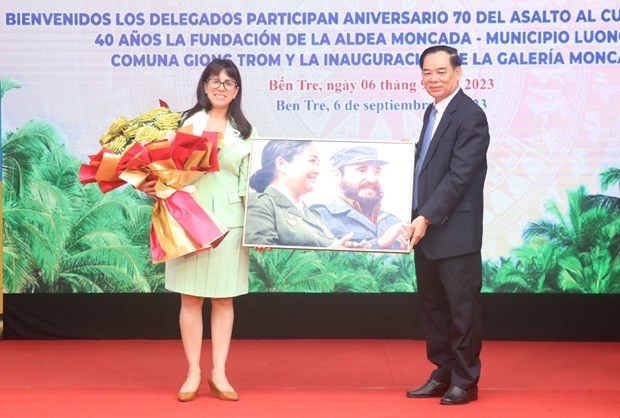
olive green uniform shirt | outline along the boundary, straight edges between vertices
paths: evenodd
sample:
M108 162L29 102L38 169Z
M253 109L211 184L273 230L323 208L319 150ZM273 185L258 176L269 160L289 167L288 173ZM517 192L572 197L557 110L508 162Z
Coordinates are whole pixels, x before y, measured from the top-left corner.
M273 187L268 186L263 193L253 193L249 195L248 200L247 217L245 233L245 244L261 246L330 247L336 240L325 223L316 212L304 205L302 211L284 195Z

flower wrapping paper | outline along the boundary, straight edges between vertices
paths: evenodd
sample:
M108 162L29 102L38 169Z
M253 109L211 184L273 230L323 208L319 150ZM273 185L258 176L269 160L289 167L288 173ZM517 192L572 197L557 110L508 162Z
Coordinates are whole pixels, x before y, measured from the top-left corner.
M175 118L177 123L180 118L171 117L167 107L148 111L130 121L123 118L117 119L101 140L103 146L98 153L89 157L89 163L81 166L78 179L84 184L96 182L104 194L127 183L137 188L147 180L156 179L155 191L157 196L153 208L150 238L152 261L157 263L192 253L217 247L228 233L228 229L195 196L195 187L191 184L206 172L218 171L217 150L221 135L215 132L203 132L201 136L193 135L191 125L174 130L153 124L151 118L154 114L165 115L168 126ZM143 127L156 127L148 131L149 138L136 138L135 134Z

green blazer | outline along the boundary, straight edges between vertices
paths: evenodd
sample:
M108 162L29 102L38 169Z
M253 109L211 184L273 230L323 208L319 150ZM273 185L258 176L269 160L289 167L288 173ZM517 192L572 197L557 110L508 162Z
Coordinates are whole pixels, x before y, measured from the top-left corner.
M243 199L247 194L249 155L251 148L251 139L255 136L255 132L247 139L241 138L239 132L233 128L229 121L225 129L223 146L218 151L218 157L219 171L206 173L193 183L197 189L197 197L228 228L243 226L244 216L244 204ZM200 136L206 128L209 117L204 110L193 115L184 122L184 126L193 125L193 133Z
M274 246L327 247L333 244L335 240L334 236L316 212L304 205L303 212L285 196L270 185L263 193L251 193L248 198L247 219L245 233L245 243L260 246Z

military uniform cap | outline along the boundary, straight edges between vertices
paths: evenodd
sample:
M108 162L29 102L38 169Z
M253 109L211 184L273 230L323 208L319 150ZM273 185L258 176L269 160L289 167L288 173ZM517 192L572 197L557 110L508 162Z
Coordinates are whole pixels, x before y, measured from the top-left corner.
M377 150L375 148L366 146L359 146L355 147L344 148L335 152L330 159L333 168L338 169L347 165L370 164L376 164L380 165L387 164L387 161L378 158Z

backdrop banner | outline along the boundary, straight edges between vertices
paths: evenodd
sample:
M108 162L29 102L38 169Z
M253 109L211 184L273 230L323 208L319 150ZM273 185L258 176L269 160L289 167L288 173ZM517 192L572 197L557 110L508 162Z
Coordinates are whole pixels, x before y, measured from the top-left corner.
M125 185L105 194L94 184L80 185L78 168L100 149L99 140L118 116L131 118L164 98L172 112L180 112L194 105L197 78L205 66L216 57L231 58L241 70L244 112L263 138L326 138L376 147L385 177L383 209L406 221L411 188L409 150L381 156L398 142L414 144L419 139L424 109L433 101L421 84L420 55L427 46L446 43L458 49L463 63L460 87L486 111L491 133L485 194L483 292L620 294L620 199L620 115L617 104L620 99L620 3L613 1L518 3L510 0L481 3L418 1L219 1L153 2L81 1L27 2L7 0L0 6L0 81L2 158L3 284L6 293L118 293L163 291L164 265L152 263L148 239L153 200ZM328 251L304 245L260 253L251 250L251 292L415 292L413 256L400 248L375 251ZM327 184L335 174L327 166L317 175L316 183ZM399 178L389 171L397 165L401 171ZM395 195L404 199L391 205Z

